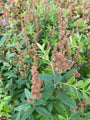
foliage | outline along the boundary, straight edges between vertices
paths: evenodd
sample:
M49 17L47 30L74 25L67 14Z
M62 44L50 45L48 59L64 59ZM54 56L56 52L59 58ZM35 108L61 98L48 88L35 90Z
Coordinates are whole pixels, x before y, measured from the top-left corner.
M10 105L8 105L8 104L10 100L11 96L7 96L9 95L5 94L5 90L2 89L0 84L0 118L3 116L9 118L12 116L8 113L10 113ZM1 81L0 83L1 85Z
M2 1L6 3L0 2L1 8L5 11L3 16L1 16L1 19L4 19L4 23L0 23L1 30L0 39L0 77L1 81L0 96L1 94L0 103L0 117L6 117L11 119L9 120L67 120L65 119L72 120L89 120L90 118L89 108L90 100L90 87L89 62L90 64L89 57L89 27L90 29L89 18L87 12L83 13L83 7L85 7L83 3L81 4L82 8L81 10L78 2L60 1L60 7L59 5L59 1L37 1L35 2L27 0L28 1L22 0L17 0L13 2L9 0L10 1ZM67 39L71 40L67 44ZM71 52L68 58L67 54ZM62 42L62 46L58 47ZM64 42L64 50L62 47ZM78 48L80 45L80 53ZM83 18L82 12L85 16ZM59 20L61 19L61 25ZM57 44L57 50L55 48ZM60 55L63 57L60 59ZM60 66L64 66L61 69ZM9 25L4 24L5 22ZM59 13L57 12L59 8ZM59 14L61 16L59 19ZM66 17L66 22L64 21ZM61 36L61 41L59 40ZM5 7L2 6L5 5ZM75 8L75 10L72 9Z

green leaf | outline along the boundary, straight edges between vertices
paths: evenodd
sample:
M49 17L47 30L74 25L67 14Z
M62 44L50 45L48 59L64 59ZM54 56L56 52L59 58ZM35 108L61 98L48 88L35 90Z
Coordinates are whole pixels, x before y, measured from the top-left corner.
M54 88L54 87L49 88L49 86L47 90L47 87L44 87L44 93L43 91L41 99L46 100L50 99L54 99L53 93L55 89Z
M13 78L11 77L16 78L17 78L17 76L15 72L13 71L9 71L11 72L5 72L7 73L3 74L9 78Z
M30 88L30 84L31 83L27 82L26 83L27 88L31 89Z
M75 103L73 102L72 98L71 98L67 95L65 93L61 92L60 94L60 98L59 98L62 102L63 103L71 108L71 109L76 108L77 108Z
M58 116L60 119L61 120L66 120L66 118L60 115Z
M6 39L6 35L5 35L1 38L0 43L0 47L3 45Z
M49 88L54 85L53 84L54 76L52 74L43 73L45 74L39 74L40 79L44 81L45 86L49 87Z
M4 100L8 100L11 99L11 96L8 96L4 97Z
M34 110L34 109L35 108L31 107L26 111L25 111L21 119L21 120L25 120L31 115Z
M23 111L24 109L24 112L26 108L30 106L30 103L25 103L27 104L21 105L15 108L16 111Z
M74 86L79 87L83 84L83 80L81 80L77 82L74 84Z
M88 102L90 105L90 99L87 94L83 91L82 93L85 98Z
M50 114L47 109L41 106L39 106L34 109L40 114L48 118L52 118L51 112Z
M90 112L86 113L82 114L87 117L90 117Z
M15 81L18 85L22 85L26 83L28 81L26 80L22 81L22 79L17 79L19 80Z
M71 37L70 35L70 40L72 46L73 44L72 35Z
M4 116L3 115L2 111L1 113L0 111L0 117Z
M26 98L30 98L34 100L33 96L32 95L29 90L25 88L24 92L25 91Z
M79 116L82 114L80 110L78 110L78 112L77 110L75 114L74 112L71 113L71 117L72 119L70 120L80 120L78 119L82 120L83 119Z
M63 77L60 75L56 74L54 78L55 79L54 82L54 86L55 86L61 81Z
M75 80L75 77L74 76L70 78L67 83L72 85Z
M90 91L90 86L84 91L86 92Z
M43 52L45 44L44 44L41 46L38 42L37 45Z
M14 57L14 53L10 53L10 52L9 50L6 54L6 59L9 61L10 58L13 57Z
M19 111L15 120L20 120L20 113Z
M4 116L8 118L12 116L11 115L5 112L3 112L2 116Z
M4 110L3 109L3 106L5 106L6 102L7 101L5 101L1 103L0 106L0 111Z
M51 98L53 93L55 89L54 90L54 85L53 80L54 82L54 76L52 74L48 74L44 73L46 74L39 74L40 79L44 81L45 87L44 85L44 90L42 94L42 99L46 100Z
M16 47L16 44L12 43L14 44L8 44L5 46L10 47Z
M11 67L8 62L5 62L3 63L4 67L9 67L10 68Z
M5 105L5 108L4 106L3 111L9 113L10 111L10 106L9 105Z
M24 45L25 39L22 39L22 41L20 41L20 48L22 48L23 43Z
M66 111L65 113L66 109L65 105L60 101L62 100L57 100L54 104L54 111L58 112L57 113L62 115L65 116Z
M53 108L53 101L49 101L47 105L47 108L50 113L51 113L51 112Z
M22 35L22 31L16 36L19 37Z
M83 120L80 116L76 116L71 119L73 120Z
M81 84L80 88L83 88L90 84L90 78L88 79L82 84Z
M66 81L71 77L74 72L75 69L72 69L66 73L63 77L62 81L64 82L68 82Z
M75 88L74 88L70 86L69 87L71 95L71 96L75 96Z

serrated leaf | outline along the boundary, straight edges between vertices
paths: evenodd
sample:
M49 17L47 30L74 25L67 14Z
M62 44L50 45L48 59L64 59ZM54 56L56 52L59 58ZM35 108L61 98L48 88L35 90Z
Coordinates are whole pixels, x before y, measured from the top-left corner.
M71 95L71 96L75 96L75 89L73 87L69 86L70 91Z
M32 95L29 90L25 88L24 92L25 91L26 98L29 98L34 99Z
M63 80L63 82L67 82L67 81L72 75L73 74L75 69L72 69L69 71L64 75L63 76L62 82Z
M45 74L39 74L40 79L44 81L45 86L48 86L50 88L52 85L53 87L53 81L52 81L54 78L55 77L51 74L43 73Z
M31 115L34 110L34 108L32 107L30 108L26 111L25 112L22 117L21 120L25 120Z
M51 113L53 106L53 101L49 101L47 105L47 108L50 113Z
M61 81L63 77L60 75L56 74L54 78L54 86L55 86Z
M45 100L51 99L54 91L55 90L54 87L50 87L49 89L49 86L47 90L47 87L45 87L44 90L43 94L42 92L42 97L41 98Z
M26 109L26 108L30 106L30 103L25 103L27 104L21 105L15 108L16 111L22 111Z
M47 109L42 106L39 106L34 109L40 114L48 118L52 118L51 112L50 114Z
M59 98L63 103L71 108L71 109L76 108L77 108L75 104L72 99L73 98L71 98L67 95L65 93L61 92L60 94L60 98Z
M62 106L63 103L59 100L60 101L56 101L56 103L54 105L54 112L56 109L56 112L64 116L65 116L65 111L67 110L64 109L65 105ZM63 108L63 106L64 106L64 107Z
M83 85L83 80L81 80L77 82L74 84L74 86L79 87L81 87L82 83Z
M20 120L20 113L19 111L15 120Z
M90 84L90 78L88 79L82 84L81 84L80 88L83 88Z

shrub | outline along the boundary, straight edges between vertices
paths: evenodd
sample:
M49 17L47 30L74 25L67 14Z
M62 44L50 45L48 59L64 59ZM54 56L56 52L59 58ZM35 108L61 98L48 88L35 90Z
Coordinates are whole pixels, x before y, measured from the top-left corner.
M58 120L56 119L65 120L67 119L72 120L80 119L81 120L85 119L89 119L89 114L88 110L89 108L88 104L90 104L89 94L90 86L89 88L90 79L86 77L83 81L81 77L80 79L79 66L82 62L78 57L80 50L80 46L83 50L83 48L80 44L76 46L77 50L71 45L69 45L70 32L72 31L71 28L68 28L68 24L66 18L63 7L65 4L59 1L53 2L53 1L49 3L48 1L43 2L39 1L26 1L18 1L11 6L10 3L5 3L0 2L0 4L4 12L4 15L7 20L1 23L2 30L1 28L0 53L0 72L2 80L1 80L4 87L8 92L8 95L12 97L9 103L11 107L11 120L30 120L47 120ZM77 37L75 33L73 37L73 42L76 43ZM71 51L72 46L75 50ZM6 7L2 6L6 4Z

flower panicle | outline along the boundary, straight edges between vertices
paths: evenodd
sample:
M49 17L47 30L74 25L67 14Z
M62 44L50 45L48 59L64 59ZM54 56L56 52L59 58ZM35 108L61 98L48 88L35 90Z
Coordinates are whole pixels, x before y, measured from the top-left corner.
M43 85L43 81L39 78L37 69L38 65L38 57L34 56L32 56L34 61L32 68L30 71L32 75L32 81L33 85L31 87L31 93L34 99L40 99L41 97L41 93L39 92L43 91L43 88L40 87Z

